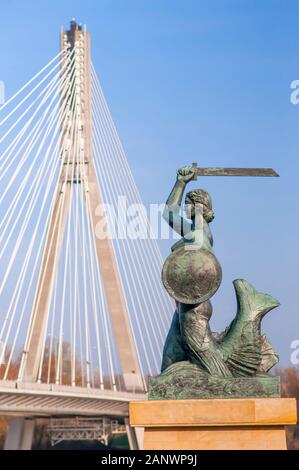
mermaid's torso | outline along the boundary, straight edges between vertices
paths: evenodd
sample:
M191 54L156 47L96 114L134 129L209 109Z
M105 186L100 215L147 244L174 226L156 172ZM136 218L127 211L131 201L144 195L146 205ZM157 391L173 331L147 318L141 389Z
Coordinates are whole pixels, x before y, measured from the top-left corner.
M173 252L178 249L184 246L188 246L193 245L195 249L198 248L198 249L203 248L208 250L212 252L213 250L213 239L211 231L209 225L206 221L203 221L203 227L192 230L184 237L183 237L171 247L171 251Z

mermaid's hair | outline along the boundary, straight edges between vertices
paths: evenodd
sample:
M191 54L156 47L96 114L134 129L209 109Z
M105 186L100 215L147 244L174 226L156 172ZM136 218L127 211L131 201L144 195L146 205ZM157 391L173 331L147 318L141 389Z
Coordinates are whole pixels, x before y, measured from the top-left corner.
M201 204L202 206L203 212L203 216L207 223L210 223L214 218L214 213L212 209L212 201L210 196L209 193L202 189L197 189L191 191L186 194L186 198L188 198L194 206L197 204Z

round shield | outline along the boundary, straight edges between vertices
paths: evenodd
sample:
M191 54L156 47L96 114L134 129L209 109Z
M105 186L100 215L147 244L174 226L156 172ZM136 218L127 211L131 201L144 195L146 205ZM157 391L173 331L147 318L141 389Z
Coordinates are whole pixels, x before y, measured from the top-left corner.
M205 249L196 249L183 246L172 253L165 261L162 272L162 280L165 288L170 296L181 303L190 304L196 304L204 302L214 295L221 283L222 277L222 272L220 264L214 254Z

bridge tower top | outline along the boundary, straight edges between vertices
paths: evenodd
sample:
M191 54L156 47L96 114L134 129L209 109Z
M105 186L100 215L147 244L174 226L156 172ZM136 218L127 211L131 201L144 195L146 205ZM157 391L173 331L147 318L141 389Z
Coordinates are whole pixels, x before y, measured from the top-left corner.
M70 20L70 29L62 32L62 36L65 41L66 38L70 45L70 48L74 48L75 44L75 42L81 39L84 35L88 35L88 34L85 28L83 29L82 25L77 23L75 19Z

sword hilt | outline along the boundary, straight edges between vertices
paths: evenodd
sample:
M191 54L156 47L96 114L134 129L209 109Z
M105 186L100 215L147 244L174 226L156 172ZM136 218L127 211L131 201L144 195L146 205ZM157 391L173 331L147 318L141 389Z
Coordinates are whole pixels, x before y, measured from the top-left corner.
M194 175L192 179L192 180L196 181L197 180L198 172L198 166L196 162L193 162L191 167L192 167L193 170L194 168Z

